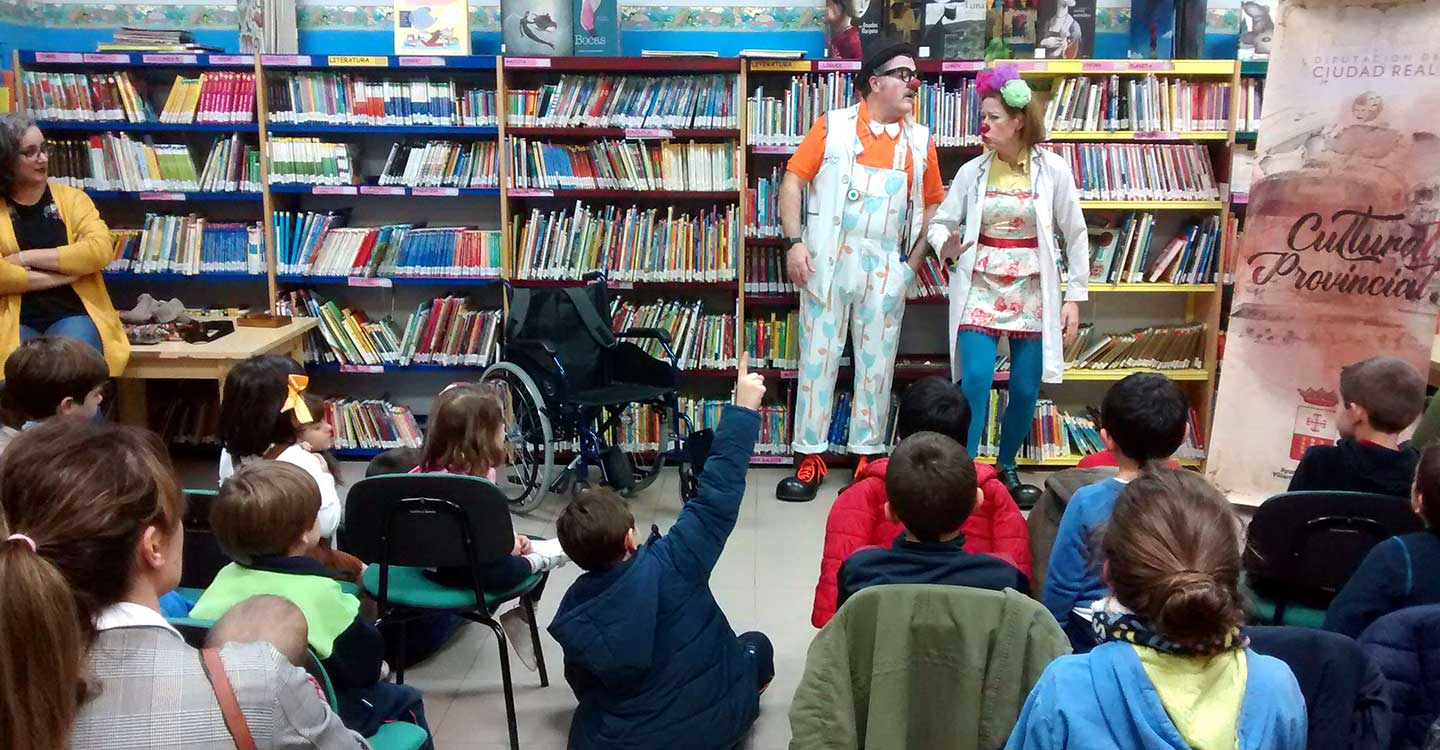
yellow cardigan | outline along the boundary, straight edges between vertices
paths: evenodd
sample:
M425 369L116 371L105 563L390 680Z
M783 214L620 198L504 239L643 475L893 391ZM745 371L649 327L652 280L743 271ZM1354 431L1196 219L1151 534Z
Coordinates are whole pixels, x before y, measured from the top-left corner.
M79 276L72 286L99 331L111 376L119 376L125 368L130 354L130 345L100 273L113 260L113 243L108 228L90 198L82 190L51 181L50 186L53 199L66 229L68 244L59 248L60 271L65 274ZM21 300L28 284L28 270L12 263L0 262L0 356L0 362L19 346ZM0 255L8 256L20 251L11 220L8 202L0 196Z

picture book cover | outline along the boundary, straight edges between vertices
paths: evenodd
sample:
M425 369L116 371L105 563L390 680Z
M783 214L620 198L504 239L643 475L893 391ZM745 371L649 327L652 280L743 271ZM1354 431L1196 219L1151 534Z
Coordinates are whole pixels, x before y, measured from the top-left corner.
M1097 59L1126 59L1129 55L1131 12L1130 0L1097 0L1095 44L1094 54Z
M1176 57L1187 59L1233 59L1237 56L1241 24L1240 0L1186 0L1178 21Z
M1240 60L1264 60L1269 58L1275 27L1273 16L1276 0L1242 0L1241 5L1241 28L1238 40L1238 52Z
M1035 0L1014 0L1005 4L1003 36L1004 40L1011 50L1011 56L1016 59L1033 57L1037 41L1037 25L1038 11Z
M984 0L950 0L946 2L926 2L921 5L923 16L923 32L918 45L920 57L951 60L978 60L983 58L986 41L986 17L987 9Z
M574 55L579 56L617 56L621 55L620 40L620 18L618 8L618 0L573 0L574 38Z
M395 0L394 14L395 32L395 53L401 55L466 55L470 54L469 13L467 0Z
M1130 39L1128 51L1128 57L1132 59L1172 59L1174 54L1175 10L1173 0L1131 0Z
M574 54L574 7L571 0L502 0L501 7L502 42L505 54L517 56L570 56Z
M1096 0L1041 0L1036 32L1037 38L1037 49L1044 51L1044 57L1052 59L1076 59L1093 57L1095 28Z

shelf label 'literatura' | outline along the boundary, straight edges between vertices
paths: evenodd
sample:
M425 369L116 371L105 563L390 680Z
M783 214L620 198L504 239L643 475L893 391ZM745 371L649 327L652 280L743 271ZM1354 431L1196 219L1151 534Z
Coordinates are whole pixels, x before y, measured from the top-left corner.
M332 67L388 67L388 60L385 56L365 55L329 55L328 64Z

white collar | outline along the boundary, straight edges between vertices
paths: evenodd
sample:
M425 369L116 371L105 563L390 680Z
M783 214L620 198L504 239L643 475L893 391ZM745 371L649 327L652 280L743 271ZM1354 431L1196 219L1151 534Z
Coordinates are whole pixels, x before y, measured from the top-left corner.
M883 124L870 120L869 127L872 133L878 137L883 133L888 135L892 138L898 138L900 133L900 123L898 122Z
M95 619L96 632L122 628L141 627L159 627L171 631L177 638L182 636L164 617L161 613L143 605L122 600L102 610Z

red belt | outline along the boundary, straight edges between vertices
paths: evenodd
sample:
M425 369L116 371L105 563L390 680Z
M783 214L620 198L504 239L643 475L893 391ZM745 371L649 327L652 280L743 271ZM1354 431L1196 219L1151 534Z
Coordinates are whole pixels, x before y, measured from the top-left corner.
M981 234L979 238L979 244L1000 248L1038 248L1038 237L1020 238L996 238Z

